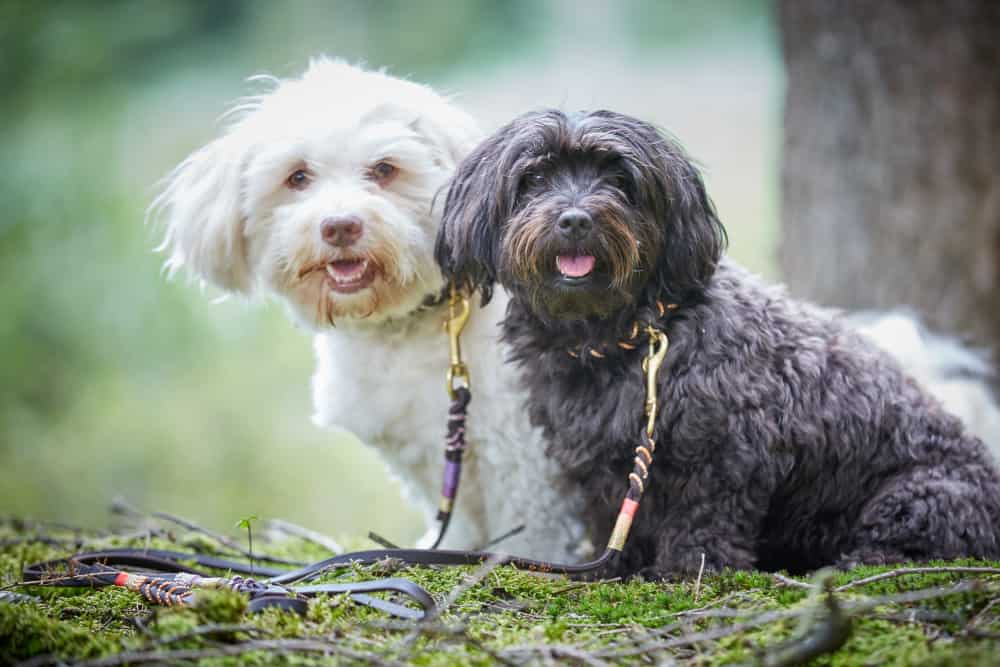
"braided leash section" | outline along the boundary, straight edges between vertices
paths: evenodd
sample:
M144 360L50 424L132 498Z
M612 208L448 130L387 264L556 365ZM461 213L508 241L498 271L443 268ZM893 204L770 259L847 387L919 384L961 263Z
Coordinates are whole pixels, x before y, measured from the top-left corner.
M194 588L211 589L229 589L240 593L257 594L265 591L266 587L255 580L237 575L231 578L219 577L209 577L183 572L165 576L151 576L121 572L115 576L114 585L137 592L149 601L166 606L188 606L194 602Z
M650 336L649 350L643 362L643 366L647 382L646 409L647 424L642 434L642 444L636 447L632 471L629 475L629 487L623 501L607 548L619 551L623 550L647 482L656 447L656 443L653 437L657 411L657 375L669 345L669 341L664 333L649 326L646 329Z
M194 598L190 587L178 582L172 577L155 577L124 572L119 572L114 579L114 585L137 592L149 601L166 606L189 606Z
M440 523L439 535L431 548L436 549L442 540L451 516L460 482L463 458L466 448L466 423L468 407L472 394L467 386L459 386L454 389L448 416L447 432L445 438L445 466L438 514L437 519Z

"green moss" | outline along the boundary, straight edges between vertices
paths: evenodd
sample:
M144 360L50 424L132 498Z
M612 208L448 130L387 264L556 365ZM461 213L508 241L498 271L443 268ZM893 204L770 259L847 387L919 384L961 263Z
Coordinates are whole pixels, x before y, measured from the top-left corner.
M95 631L92 625L71 620L67 621L60 620L41 607L31 603L11 604L0 602L0 664L9 664L35 656L49 654L63 658L83 658L100 656L120 648L120 643L105 633Z
M239 622L246 612L248 605L248 596L227 589L207 590L197 592L196 602L193 608L201 620L206 623L226 623L233 624Z
M101 656L125 650L202 650L257 638L330 640L339 650L353 651L377 661L431 665L495 665L494 653L528 646L513 661L543 663L550 659L542 647L574 647L615 664L616 652L693 633L719 631L770 612L796 615L708 641L649 654L653 660L691 659L698 664L715 665L749 662L799 633L799 615L813 604L809 591L780 584L768 574L729 571L694 581L667 583L584 583L502 567L489 572L477 585L466 585L479 568L414 568L387 561L371 567L353 565L324 575L322 581L366 580L389 575L409 578L428 589L440 603L451 604L435 623L413 634L414 624L390 619L380 612L352 603L347 595L315 597L305 616L273 609L247 615L247 597L228 591L198 591L198 604L190 610L153 606L131 591L115 589L20 588L38 602L15 605L0 603L0 664L47 653L69 660ZM979 634L1000 634L1000 605L988 608L988 603L1000 596L1000 577L983 576L981 590L905 605L884 605L857 618L851 639L837 652L814 661L815 665L988 665L1000 651L997 641L964 632L967 621L975 616ZM65 547L35 539L31 530L0 526L0 576L5 584L16 582L25 563L65 556L74 550L75 535L56 535L71 540ZM860 586L838 595L846 604L931 587L947 586L970 577L956 572L908 575ZM231 657L206 659L202 664L234 666L281 664L308 665L328 664L331 659L318 654L254 651ZM319 560L329 555L317 546L294 540L258 545L254 548L293 559ZM184 534L149 540L152 547L226 552L213 541ZM894 568L859 568L849 573L833 573L834 584L840 585ZM147 540L111 538L100 543L142 547ZM633 655L619 661L636 665L644 659ZM999 565L962 560L948 565ZM580 662L556 652L555 662ZM919 622L908 620L907 614L922 615ZM451 601L458 586L466 589Z

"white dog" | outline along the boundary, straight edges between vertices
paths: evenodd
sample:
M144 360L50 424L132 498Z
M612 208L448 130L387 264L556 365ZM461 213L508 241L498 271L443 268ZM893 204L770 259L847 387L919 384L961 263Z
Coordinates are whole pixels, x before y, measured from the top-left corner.
M965 346L955 339L929 331L920 322L914 314L903 309L885 312L871 311L855 313L846 318L846 322L894 357L915 381L935 396L946 410L961 419L969 431L984 441L996 460L1000 464L1000 413L990 385L995 379L995 370L985 354Z
M440 494L448 401L444 379L448 366L448 344L441 327L448 308L441 298L444 285L432 255L439 215L431 209L438 190L445 185L458 161L479 137L473 119L427 87L332 60L318 58L298 80L271 80L274 90L235 107L226 133L179 164L150 210L164 225L169 271L182 268L228 292L247 295L272 294L285 301L297 323L314 330L318 367L312 382L316 423L329 428L346 428L379 451L412 500L427 514L429 532L421 542L428 543L437 532L433 517ZM573 558L582 538L581 503L558 484L558 471L545 455L541 435L527 424L514 367L504 363L496 325L505 312L504 298L496 298L484 311L476 304L462 340L474 392L468 418L469 444L460 491L445 546L472 548L523 523L527 529L502 547L516 554L562 561Z

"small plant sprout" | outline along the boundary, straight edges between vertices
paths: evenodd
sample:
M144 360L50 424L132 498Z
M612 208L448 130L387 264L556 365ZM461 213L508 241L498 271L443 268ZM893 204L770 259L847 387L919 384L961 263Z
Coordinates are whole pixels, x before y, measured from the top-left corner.
M251 514L237 521L236 526L237 528L246 528L248 536L248 549L250 557L251 576L254 576L254 560L253 553L252 530L252 522L257 520L260 518L255 514Z

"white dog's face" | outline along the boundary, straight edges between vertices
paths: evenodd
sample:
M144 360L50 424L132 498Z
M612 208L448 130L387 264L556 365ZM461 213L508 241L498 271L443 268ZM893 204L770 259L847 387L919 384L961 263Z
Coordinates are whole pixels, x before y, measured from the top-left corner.
M313 62L301 79L277 82L274 90L234 109L237 118L225 135L190 156L170 176L167 187L154 204L154 214L165 222L169 270L186 266L197 276L228 291L249 294L263 291L276 294L289 304L297 320L318 330L345 321L379 322L408 313L442 289L442 279L432 255L439 218L432 208L435 194L446 183L455 166L479 137L471 118L426 87L324 58Z

